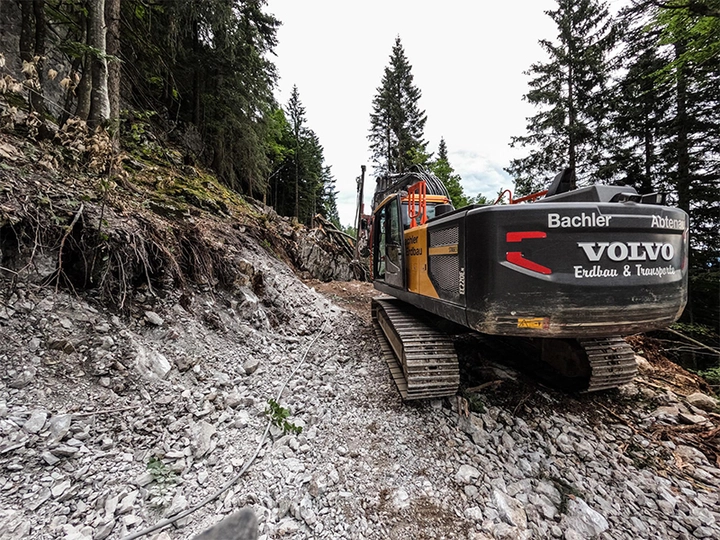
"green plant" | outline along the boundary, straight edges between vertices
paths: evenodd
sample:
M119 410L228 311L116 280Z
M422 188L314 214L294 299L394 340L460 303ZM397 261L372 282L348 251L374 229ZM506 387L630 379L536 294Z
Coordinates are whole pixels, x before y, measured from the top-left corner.
M720 366L716 366L705 370L699 370L694 373L706 380L711 386L720 386Z
M273 254L273 250L272 246L268 240L267 239L263 239L261 243L262 247L267 251L272 254Z
M283 407L273 399L268 399L268 408L266 408L265 413L270 419L273 425L274 425L282 430L284 434L292 433L296 435L302 433L302 427L288 421L287 419L291 413L290 409Z
M170 495L170 488L177 483L177 478L175 472L170 469L163 461L155 457L151 457L147 465L147 470L153 478L154 482L148 489L150 496L150 505L156 508L163 508L170 504L172 498Z
M480 396L474 393L466 393L464 396L468 403L468 408L470 412L478 413L480 414L485 412L485 407L482 401Z

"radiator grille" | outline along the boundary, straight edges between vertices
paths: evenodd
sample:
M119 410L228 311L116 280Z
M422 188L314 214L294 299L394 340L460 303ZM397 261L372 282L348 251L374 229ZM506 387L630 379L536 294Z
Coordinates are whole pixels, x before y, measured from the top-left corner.
M440 246L458 244L458 227L452 227L436 230L430 230L430 247L435 247Z
M430 266L431 270L431 278L441 298L456 297L459 295L459 257L456 255L438 255L432 257Z

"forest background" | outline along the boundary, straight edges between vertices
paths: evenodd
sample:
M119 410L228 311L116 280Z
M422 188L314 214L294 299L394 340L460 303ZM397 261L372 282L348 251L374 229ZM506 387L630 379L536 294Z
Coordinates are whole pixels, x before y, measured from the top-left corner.
M277 212L309 225L317 212L338 224L335 181L324 157L321 141L308 125L297 86L286 104L278 104L273 95L278 75L272 60L280 21L267 12L265 1L231 0L22 0L0 2L2 49L0 89L8 105L2 112L6 125L13 108L29 108L39 121L32 137L50 137L47 121L62 125L75 117L107 131L117 146L130 146L149 141L171 142L183 150L185 163L208 165L229 188L272 206ZM519 194L540 188L562 166L575 167L580 183L630 184L641 192L662 191L691 216L691 294L684 320L694 326L694 335L718 332L720 219L720 85L720 0L635 0L613 17L604 3L594 0L558 0L556 9L548 11L558 31L541 42L549 60L528 66L529 90L524 99L536 106L537 114L528 119L527 130L510 141L527 152L508 166ZM436 150L427 148L423 131L426 112L420 108L421 90L414 85L410 63L397 37L372 104L357 104L370 107L370 138L376 173L395 172L415 163L431 168L451 189L456 206L487 201L486 197L471 198L463 194L461 178L452 169L444 139Z

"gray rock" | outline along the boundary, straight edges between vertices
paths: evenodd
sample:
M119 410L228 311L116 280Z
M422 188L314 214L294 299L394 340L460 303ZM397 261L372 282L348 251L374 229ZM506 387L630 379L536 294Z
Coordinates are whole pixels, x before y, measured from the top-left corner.
M120 501L117 506L116 513L120 515L126 514L130 512L134 506L138 496L139 492L137 491L132 491L124 497Z
M136 356L136 365L140 373L145 377L149 379L163 379L173 367L164 355L154 350L149 350L144 347L140 346L137 351Z
M34 382L36 375L36 369L31 367L26 369L14 377L8 384L9 387L15 389L20 389L24 388Z
M295 458L289 458L282 461L283 465L291 472L296 473L305 472L305 466L299 459Z
M608 521L600 514L588 506L584 500L578 497L568 500L566 514L561 521L561 525L564 525L566 529L571 529L580 534L580 538L592 538L598 536L609 528Z
M690 395L686 398L687 402L697 408L707 411L713 411L718 408L718 401L715 399L702 393L698 392Z
M687 424L689 425L702 424L708 421L708 420L705 416L693 414L685 413L681 413L677 416L681 423Z
M246 374L249 375L253 374L257 370L260 365L260 361L258 359L253 358L246 360L243 364L243 368Z
M142 474L136 478L134 483L139 487L144 487L152 483L156 478L149 472L147 472Z
M535 489L537 493L545 495L550 501L556 505L560 505L562 501L562 495L552 482L547 481L543 480L544 481L539 481L537 486Z
M182 493L183 492L178 491L174 496L170 505L165 511L164 515L167 517L173 516L181 512L189 507L189 504L186 498Z
M41 458L49 465L52 466L56 464L60 461L60 459L48 451L46 451L41 454Z
M30 511L35 512L48 500L49 500L52 494L51 490L47 488L43 488L40 492L37 497L28 502L27 507Z
M98 526L95 530L95 533L93 539L96 540L103 540L109 536L112 532L115 526L116 522L113 518L111 520Z
M479 523L482 522L483 518L482 510L477 506L473 506L466 509L464 513L465 518L471 521L474 521Z
M702 465L707 463L707 459L705 455L699 450L697 448L686 445L677 445L675 452L676 455L682 458L682 459L691 463L698 464Z
M60 445L52 449L51 448L51 453L56 456L65 457L73 457L78 453L79 449L68 445Z
M51 489L51 493L54 498L58 498L62 496L71 486L71 481L68 479L66 479L54 485Z
M693 536L697 538L717 538L716 531L709 527L705 526L697 527L693 532Z
M43 410L37 409L32 411L30 417L23 426L23 428L26 432L34 434L40 432L45 425L47 417L47 412Z
M522 506L519 502L500 491L495 489L492 494L493 500L501 518L507 524L524 529L527 527L527 516Z
M203 420L201 420L191 427L192 435L192 442L193 454L195 458L200 458L209 452L211 448L211 438L216 432L216 427Z
M410 497L406 490L399 488L393 494L392 501L393 505L396 510L402 510L410 506Z
M458 483L463 484L473 484L481 475L480 471L476 468L470 465L465 464L460 467L455 476Z
M714 515L710 511L705 508L697 508L693 507L691 511L692 515L698 518L703 525L707 526L711 526L715 524L716 520Z
M257 540L258 536L258 530L257 519L253 511L248 508L244 508L221 521L209 529L194 537L193 540ZM294 520L290 519L295 526L287 528L282 534L290 534L296 532L299 528Z
M164 325L164 321L162 317L156 313L152 311L145 311L144 316L145 314L145 319L152 324L158 326Z
M69 431L71 425L72 417L70 414L64 414L60 415L56 415L51 417L48 423L48 428L50 432L48 444L54 444L60 442L66 435Z

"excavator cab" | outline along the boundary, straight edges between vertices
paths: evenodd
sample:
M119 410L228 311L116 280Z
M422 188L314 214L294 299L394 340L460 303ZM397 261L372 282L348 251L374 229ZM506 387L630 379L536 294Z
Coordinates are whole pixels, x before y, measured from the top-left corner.
M389 196L379 204L374 213L372 237L373 246L373 273L374 279L396 288L406 290L408 286L408 271L406 258L417 252L417 246L406 245L407 231L425 225L428 221L454 210L446 195L426 195L425 190L425 183L421 181L410 186L407 190Z
M401 214L403 207L401 193L390 197L376 210L373 221L373 275L376 280L381 280L391 286L401 288L405 288L404 239L403 231L405 222L407 218ZM407 215L407 204L404 208Z

